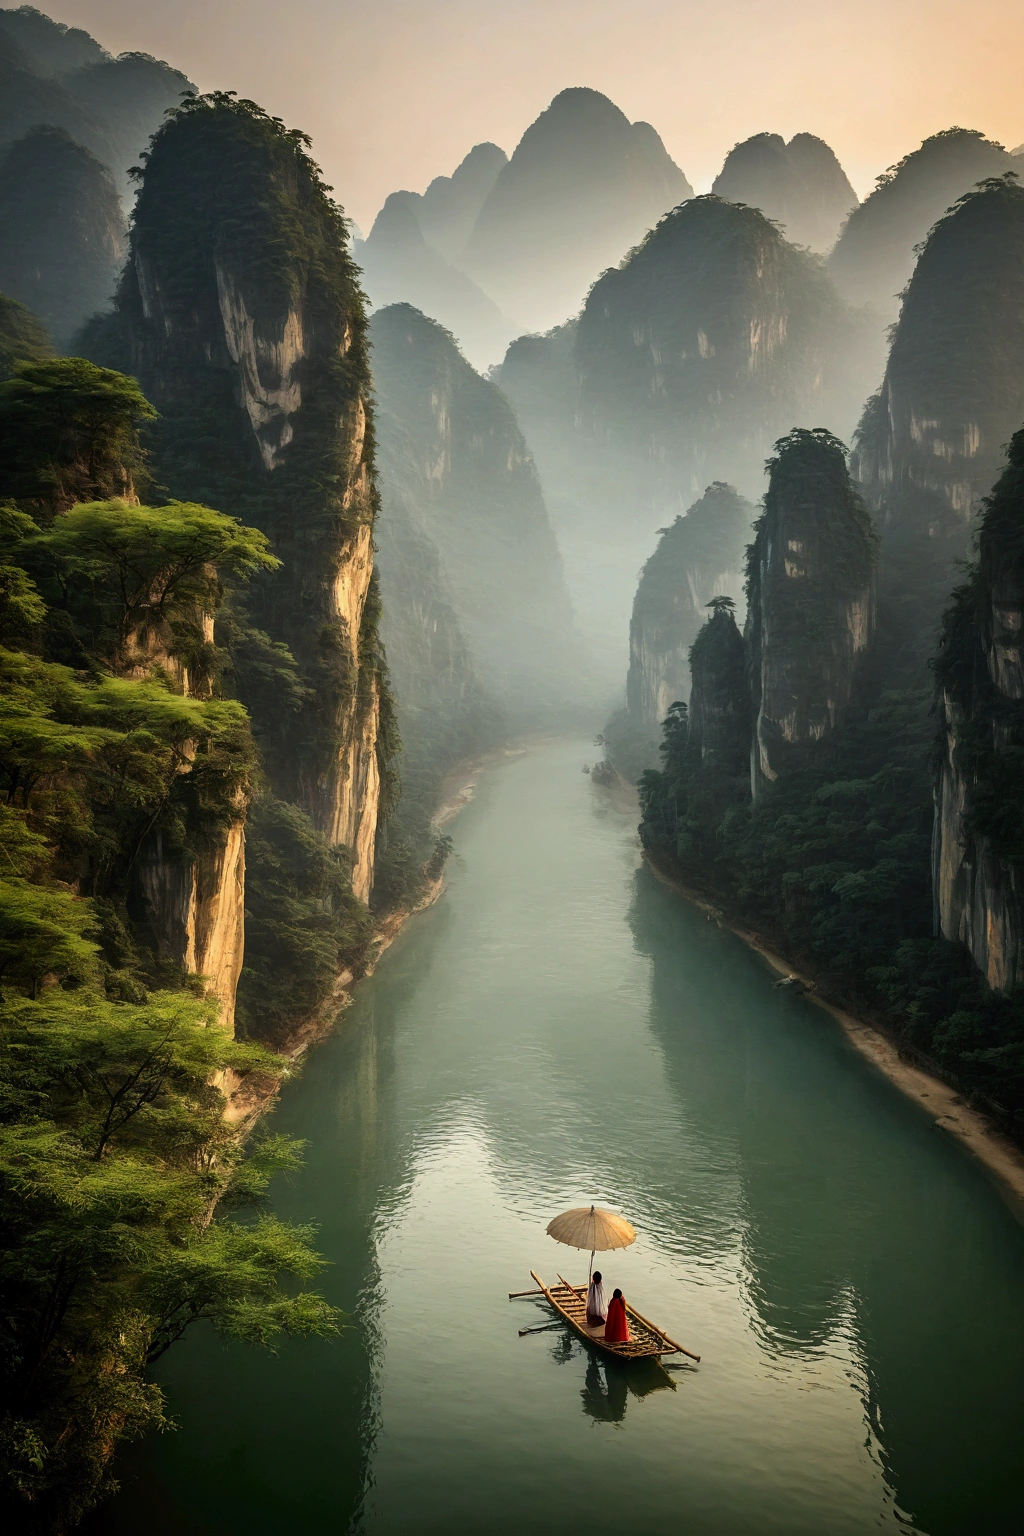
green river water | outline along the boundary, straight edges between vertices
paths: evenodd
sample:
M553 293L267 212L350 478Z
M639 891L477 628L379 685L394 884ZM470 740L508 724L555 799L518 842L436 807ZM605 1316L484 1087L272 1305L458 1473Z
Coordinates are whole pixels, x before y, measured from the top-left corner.
M1024 1231L978 1165L863 1061L821 1009L775 992L763 963L641 867L631 811L615 805L580 772L590 744L561 742L487 768L455 827L457 852L446 897L412 922L281 1101L273 1127L308 1138L304 1171L275 1187L273 1205L286 1219L317 1222L329 1297L350 1314L352 1327L336 1342L297 1341L272 1357L198 1333L169 1354L162 1377L179 1430L148 1442L124 1461L122 1492L97 1524L111 1536L450 1533L844 1536L903 1527L944 1536L1018 1531L1024 1409ZM519 1338L517 1328L548 1320L537 1302L506 1300L538 1273L585 1279L588 1260L544 1235L552 1214L591 1200L622 1210L639 1230L635 1247L604 1257L605 1278L703 1358L692 1370L610 1369L561 1330Z

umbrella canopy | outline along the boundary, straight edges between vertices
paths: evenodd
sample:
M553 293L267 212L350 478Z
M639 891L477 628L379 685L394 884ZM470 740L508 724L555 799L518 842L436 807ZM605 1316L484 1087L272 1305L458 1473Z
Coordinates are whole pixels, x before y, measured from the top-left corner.
M635 1241L636 1234L630 1223L620 1216L592 1205L567 1211L552 1220L547 1227L547 1233L557 1241L575 1248L592 1251L608 1251L627 1247Z

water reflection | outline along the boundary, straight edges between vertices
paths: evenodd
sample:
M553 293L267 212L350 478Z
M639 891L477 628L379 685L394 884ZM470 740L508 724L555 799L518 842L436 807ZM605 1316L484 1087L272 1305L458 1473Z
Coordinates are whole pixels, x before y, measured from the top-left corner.
M682 901L671 902L646 869L637 873L630 922L637 947L653 961L650 1023L663 1048L666 1073L688 1115L717 1138L728 1125L737 1150L744 1216L742 1227L743 1282L752 1327L767 1355L816 1363L853 1345L864 1373L860 1385L865 1421L898 1510L909 1511L917 1528L951 1534L980 1528L982 1512L1002 1530L1014 1516L1020 1449L1019 1421L1013 1405L1024 1368L1024 1343L1019 1288L1024 1235L1007 1221L967 1158L938 1129L879 1086L829 1019L810 1003L788 999L762 986L758 1009L736 1015L736 970L758 971L759 962ZM983 1370L960 1371L968 1359L985 1362Z
M181 1433L150 1442L123 1472L126 1493L101 1524L110 1533L339 1536L432 1536L436 1530L575 1536L581 1485L601 1488L584 1522L589 1536L677 1528L684 1498L687 1536L851 1536L912 1521L933 1536L1015 1528L1012 1477L1024 1332L1016 1303L1024 1278L1023 1238L965 1158L875 1080L819 1011L772 992L756 959L638 869L632 818L594 795L576 750L558 743L488 773L457 829L462 862L447 899L409 929L299 1081L287 1087L273 1129L308 1138L306 1169L274 1189L275 1206L287 1220L318 1222L328 1296L354 1323L337 1342L288 1341L275 1359L199 1337L168 1357L167 1380ZM601 1261L606 1278L705 1360L690 1374L605 1362L566 1331L518 1337L523 1320L547 1322L546 1309L505 1295L528 1284L529 1269L583 1279L588 1259L549 1244L546 1220L587 1197L623 1210L639 1229L638 1243Z

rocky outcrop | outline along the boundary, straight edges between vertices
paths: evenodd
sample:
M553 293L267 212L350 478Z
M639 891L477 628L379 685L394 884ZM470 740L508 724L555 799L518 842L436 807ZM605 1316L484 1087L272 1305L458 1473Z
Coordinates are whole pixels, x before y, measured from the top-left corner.
M676 700L688 700L690 692L689 651L706 619L707 606L714 597L742 595L744 554L754 516L754 508L730 486L716 481L688 511L663 532L655 551L644 566L634 604L630 633L630 665L627 680L627 709L645 726L657 727L664 719L670 704Z
M471 362L483 369L500 360L516 329L469 276L451 264L425 237L420 223L425 217L424 200L408 192L396 192L387 199L369 235L357 254L363 270L366 292L375 308L407 301L450 330Z
M208 994L219 1001L219 1024L233 1033L236 995L244 954L244 804L237 806L238 816L227 826L213 847L191 856L166 846L159 835L149 841L135 871L136 898L157 958L203 980Z
M788 143L778 134L760 133L736 145L730 152L711 190L725 200L752 205L780 224L788 240L822 253L833 246L842 222L858 203L857 196L833 151L824 141L808 133L796 134Z
M158 476L180 499L202 501L264 530L283 565L234 602L265 655L282 668L284 693L264 684L247 702L273 792L303 807L326 842L347 848L353 893L365 902L371 893L384 766L378 734L385 681L377 636L379 607L373 563L374 481L365 322L345 224L298 139L251 104L216 96L188 101L155 138L138 199L129 258L112 319L89 334L93 351L136 375L160 413L153 455ZM228 978L237 971L231 943L241 918L242 848L240 827L193 869L191 896L180 870L147 875L151 890L167 889L168 916L154 923L213 977Z
M371 327L375 382L384 436L390 440L387 482L401 487L407 514L438 553L445 586L480 683L517 729L562 721L587 695L584 661L537 472L509 404L497 386L473 371L444 330L409 305L396 305L374 314Z
M1008 464L987 502L980 529L978 562L946 613L937 670L940 690L942 752L936 774L933 849L933 886L937 932L965 944L991 988L1002 992L1024 983L1024 881L1020 870L1024 852L1024 820L1020 768L1024 753L1024 430L1011 439Z
M618 447L648 466L646 478L686 496L697 493L720 466L729 465L729 482L756 487L771 443L794 423L834 412L836 373L851 336L845 311L815 258L789 244L759 211L709 196L692 199L663 219L621 269L606 272L587 297L575 344L583 430L599 443Z
M110 306L125 248L124 220L114 183L104 166L83 146L74 142L61 128L37 127L9 147L0 161L0 289L40 315L60 347L67 349L75 332L93 312Z
M537 459L567 567L570 588L591 651L617 680L639 570L650 555L660 528L673 522L713 479L727 481L753 500L762 493L765 460L775 439L794 425L831 421L841 433L852 431L879 370L871 355L861 352L862 330L833 290L817 257L788 243L761 212L710 196L692 199L667 215L618 269L606 272L593 287L579 321L544 337L519 340L511 347L498 377L515 405Z
M915 268L916 248L953 203L983 179L1019 168L1005 150L976 131L952 128L926 139L922 145L880 176L873 192L851 212L829 260L829 271L840 292L853 304L873 306L881 322L887 324L896 317L901 293Z
M657 766L661 726L672 703L690 700L690 651L707 618L708 607L715 599L743 597L745 553L755 513L753 506L726 484L716 481L691 508L660 533L659 542L643 568L633 605L629 636L629 666L626 683L626 708L613 716L604 729L607 756L628 780L637 780L644 769Z
M719 597L712 606L712 615L702 627L690 651L692 683L689 706L687 751L696 767L728 777L742 773L749 755L750 727L746 652L743 638L737 626L731 600Z
M881 391L869 402L858 432L852 466L867 500L877 514L883 537L881 572L882 590L903 619L920 670L933 649L938 622L961 561L968 556L977 513L998 472L1003 446L1024 417L1024 189L1000 177L967 194L932 230L903 300Z
M869 515L850 481L844 446L823 429L795 431L778 443L770 467L770 483L748 562L748 612L746 628L755 730L751 753L751 784L755 797L762 786L805 760L807 749L826 738L843 718L851 697L857 662L869 645L874 627L874 535Z
M649 123L630 123L623 113L598 91L576 88L561 92L526 132L509 161L500 171L457 262L522 330L546 330L576 312L590 285L607 265L618 262L666 210L692 195L692 190Z

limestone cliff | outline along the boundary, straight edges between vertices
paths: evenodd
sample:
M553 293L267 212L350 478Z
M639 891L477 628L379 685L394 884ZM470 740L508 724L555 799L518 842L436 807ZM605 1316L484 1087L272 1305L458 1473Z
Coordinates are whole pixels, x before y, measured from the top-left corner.
M457 262L522 330L544 330L576 312L590 285L605 267L620 260L664 212L691 195L693 191L649 123L632 123L600 92L576 87L562 92L527 130L508 163L501 168Z
M389 460L389 483L403 482L405 507L438 553L445 584L480 682L517 729L554 724L586 701L585 657L576 634L558 552L537 473L509 403L497 387L471 369L445 331L410 306L396 305L375 313L371 326L374 380L386 437L401 448Z
M896 318L900 294L915 268L916 248L951 205L983 178L1000 175L1017 167L1003 148L972 129L952 128L932 136L879 177L877 185L863 203L853 209L829 258L829 271L840 292L853 304L873 306L883 324Z
M795 431L778 443L770 465L770 483L748 561L748 611L746 627L755 732L750 755L752 792L803 761L806 748L824 739L842 719L850 700L857 661L869 646L874 624L874 535L869 516L849 479L844 446L823 429Z
M700 630L690 650L692 683L689 708L687 752L701 769L726 777L734 777L743 771L749 754L750 724L745 645L728 599L720 598L714 603L712 614Z
M946 613L937 670L940 690L942 749L936 773L933 884L937 930L945 937L965 944L991 988L1005 992L1024 982L1024 882L1021 871L1024 848L1021 774L1024 746L1024 431L1018 431L1010 442L1009 461L986 504L980 527L978 561Z
M744 554L754 516L753 506L723 482L715 482L698 501L663 532L656 550L644 567L634 605L630 637L630 664L627 682L627 705L630 713L653 727L660 724L673 700L690 698L689 651L706 619L706 606L714 597L742 595Z
M284 568L255 589L249 610L259 629L290 648L299 665L305 697L295 715L279 709L254 722L277 793L304 806L325 838L350 850L353 890L365 900L371 890L381 771L376 747L380 681L374 592L372 434L363 314L344 223L306 154L302 140L250 105L216 96L190 99L155 137L141 186L115 321L107 333L160 411L156 456L159 473L174 491L257 523L269 536Z
M91 351L138 377L160 414L154 437L154 470L171 494L210 505L263 529L282 565L232 597L222 644L230 645L231 677L249 712L273 796L302 808L313 824L270 818L290 843L275 856L324 862L309 839L344 850L353 894L365 903L371 894L380 808L391 779L379 726L387 686L377 634L379 607L373 558L373 431L363 309L345 225L305 151L304 140L250 104L215 96L190 99L155 136L139 194L128 260L113 317L88 332ZM245 854L239 817L187 878L152 850L141 881L159 900L150 921L170 949L228 986L239 965ZM294 944L283 964L308 965Z
M857 196L832 149L820 139L808 133L796 134L788 143L778 134L760 133L736 145L730 152L711 190L727 201L750 204L781 224L787 240L822 253L833 246L842 222L858 203Z
M726 484L716 481L688 511L662 532L655 550L643 568L631 615L625 712L615 716L605 729L608 756L627 778L635 779L643 768L655 766L661 725L672 703L690 698L690 650L707 617L707 605L717 597L743 598L745 551L755 513L753 506Z
M965 195L933 229L905 294L881 390L868 404L856 441L852 465L870 505L876 510L883 535L882 582L917 634L921 663L931 653L937 623L960 561L968 555L977 509L998 473L1003 445L1024 417L1024 190L1000 177Z

